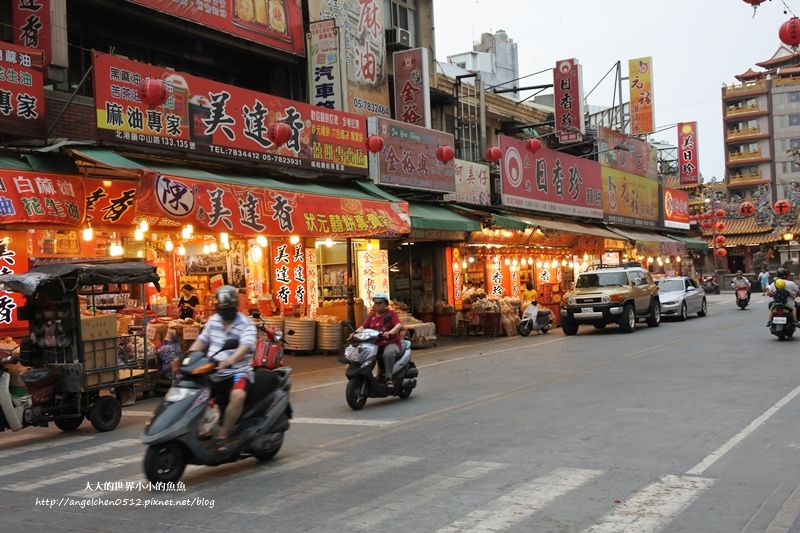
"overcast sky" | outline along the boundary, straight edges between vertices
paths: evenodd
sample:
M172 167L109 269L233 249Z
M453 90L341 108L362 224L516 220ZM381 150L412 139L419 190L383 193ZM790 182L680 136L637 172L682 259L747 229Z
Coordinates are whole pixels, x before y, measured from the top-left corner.
M446 61L446 56L472 50L472 41L479 41L481 34L504 30L518 46L520 76L554 68L556 60L577 58L583 67L584 92L588 93L619 60L623 61L623 77L627 77L627 59L649 56L653 58L654 95L656 130L690 120L698 122L700 170L705 180L724 178L724 154L721 91L722 84L738 83L734 77L772 57L782 44L778 37L779 26L793 15L784 13L786 6L800 15L800 0L773 0L762 3L753 18L753 8L742 0L434 0L436 60ZM588 98L588 104L608 106L612 105L614 78L612 73ZM677 128L673 127L651 136L651 140L677 144ZM553 83L550 72L521 80L522 86ZM628 101L628 90L625 84L622 95Z

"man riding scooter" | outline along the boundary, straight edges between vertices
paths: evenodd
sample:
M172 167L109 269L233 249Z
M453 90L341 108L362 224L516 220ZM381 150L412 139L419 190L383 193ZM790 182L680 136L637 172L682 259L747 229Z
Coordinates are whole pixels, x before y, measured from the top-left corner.
M248 317L238 311L239 300L237 288L228 285L218 288L216 295L216 313L209 320L200 334L188 351L209 351L217 362L217 370L211 378L213 382L213 395L228 394L228 403L223 415L223 420L218 436L217 446L219 452L226 452L231 448L228 437L233 426L239 419L246 399L248 390L254 381L254 372L250 355L255 348L257 337L256 327ZM238 340L238 347L233 350L219 351L228 339Z
M735 300L738 304L738 289L747 289L747 302L749 303L751 292L751 284L749 280L743 276L742 270L738 270L735 276L731 282L731 287L735 292Z
M381 331L381 338L374 342L382 351L384 365L385 383L387 387L392 388L392 371L395 362L396 356L400 354L401 342L400 332L402 325L396 312L388 308L389 301L386 293L379 292L374 295L372 312L367 317L363 323L356 331L360 331L367 328ZM390 317L389 321L384 322L386 316Z

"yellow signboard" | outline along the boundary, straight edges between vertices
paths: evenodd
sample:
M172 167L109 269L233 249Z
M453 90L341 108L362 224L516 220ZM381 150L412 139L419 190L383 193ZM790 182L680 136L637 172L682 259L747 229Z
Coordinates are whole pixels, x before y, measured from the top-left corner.
M652 57L645 57L629 60L630 113L630 130L633 135L652 133L654 129L653 80L652 71Z
M659 219L659 185L657 180L603 166L601 167L603 182L603 208L605 221L645 227L655 227Z

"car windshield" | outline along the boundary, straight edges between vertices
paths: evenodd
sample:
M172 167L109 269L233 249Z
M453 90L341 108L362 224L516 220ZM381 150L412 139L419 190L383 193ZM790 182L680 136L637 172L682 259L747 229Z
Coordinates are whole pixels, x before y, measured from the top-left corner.
M587 288L613 286L619 286L628 285L627 275L623 272L609 273L598 272L600 273L589 273L579 276L576 286L578 288Z
M676 280L662 280L658 282L659 290L663 292L679 291L683 291L685 286L683 280Z

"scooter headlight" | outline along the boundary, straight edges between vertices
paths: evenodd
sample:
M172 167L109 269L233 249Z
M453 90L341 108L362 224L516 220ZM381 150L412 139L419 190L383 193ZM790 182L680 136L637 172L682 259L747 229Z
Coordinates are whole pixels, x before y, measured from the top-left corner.
M284 335L282 330L280 329L275 329L274 334L274 339L276 342L280 342L282 339Z
M197 390L190 389L182 387L171 387L167 392L164 399L168 402L174 403L182 400L197 392Z

